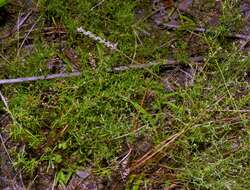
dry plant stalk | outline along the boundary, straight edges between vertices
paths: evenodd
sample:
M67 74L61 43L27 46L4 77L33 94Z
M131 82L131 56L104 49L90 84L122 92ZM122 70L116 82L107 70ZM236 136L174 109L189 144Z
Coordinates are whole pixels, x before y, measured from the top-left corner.
M83 27L78 27L80 28L77 28L77 32L81 33L88 37L93 39L93 40L98 42L99 43L100 43L109 48L112 50L117 50L117 43L114 43L104 39L94 34L90 31L88 31L82 28Z
M11 157L7 147L5 143L4 139L1 133L0 134L0 138L1 144L11 164L14 171L15 171L15 172L17 176L17 172L18 172L14 166L14 163ZM18 174L20 174L19 176L21 185L21 187L18 183L15 176L13 179L12 183L12 187L13 189L17 189L24 190L25 189L24 184L23 182L21 173ZM6 99L0 90L0 99L4 104L4 108L5 106L7 113L8 111L10 115L13 121L14 121L14 119L13 115L9 112L9 108L8 103Z
M169 138L162 142L153 149L152 149L146 153L146 154L136 161L135 160L135 164L131 167L129 171L131 172L134 171L140 167L146 164L146 162L147 162L155 156L160 152L169 146L179 137L185 132L186 132L186 129L185 129L180 132L169 137Z
M250 36L248 35L233 33L231 33L227 35L227 37L232 38L237 38L243 40L248 40L248 41L250 40ZM163 28L171 30L175 30L182 29L182 26L178 24L163 24ZM205 28L199 27L195 27L197 28L192 29L196 32L204 33L207 32L212 32L212 31Z

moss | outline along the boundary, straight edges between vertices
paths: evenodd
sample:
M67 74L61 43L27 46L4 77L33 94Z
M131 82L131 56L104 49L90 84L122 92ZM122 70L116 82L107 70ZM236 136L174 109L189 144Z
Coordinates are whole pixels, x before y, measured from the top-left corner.
M15 119L10 131L14 141L26 144L24 152L16 152L16 164L27 175L34 174L38 167L42 165L54 167L59 176L58 182L65 183L77 168L90 165L98 175L110 176L121 155L127 151L126 144L139 149L139 137L150 139L151 147L156 145L182 130L188 128L187 132L175 141L169 150L163 150L158 158L153 158L140 172L129 177L127 187L138 189L142 184L163 186L176 181L186 189L247 189L249 172L248 130L249 120L248 114L250 94L239 96L239 86L249 89L244 80L244 76L249 69L249 59L226 37L227 33L237 30L240 19L237 4L231 5L229 0L225 2L221 24L215 27L214 33L202 34L192 37L192 33L184 30L167 32L153 26L151 20L147 18L151 9L149 3L131 0L123 1L105 1L98 6L94 0L76 0L72 2L64 0L40 0L38 4L40 20L36 21L38 29L30 34L33 40L31 52L23 47L17 57L15 42L4 41L9 45L3 56L9 60L8 65L1 60L1 76L16 77L50 74L47 64L53 56L63 57L63 48L72 48L79 57L82 76L77 78L43 81L7 86L3 86L3 92L9 99L10 112ZM162 77L169 77L173 72L194 66L190 61L189 57L201 54L206 57L202 72L197 72L193 84L184 88L177 87L173 92L166 91L162 83ZM168 56L181 62L176 68L153 67L148 69L132 70L120 73L105 72L113 66L135 63L144 63L164 60ZM113 51L85 36L76 34L76 28L81 26L103 38L118 44L119 51ZM62 27L67 36L46 36L43 31L47 27L54 27L52 33ZM158 180L153 179L155 168L163 171L162 165L169 169ZM135 19L134 10L143 9L145 14L140 21ZM193 26L193 15L183 15L184 21ZM97 66L95 70L89 65L90 53ZM131 155L131 162L143 155L138 152ZM64 171L69 171L66 178L62 177ZM173 173L172 179L167 174ZM209 7L212 1L207 1ZM197 43L194 49L193 43ZM66 65L71 63L66 61Z

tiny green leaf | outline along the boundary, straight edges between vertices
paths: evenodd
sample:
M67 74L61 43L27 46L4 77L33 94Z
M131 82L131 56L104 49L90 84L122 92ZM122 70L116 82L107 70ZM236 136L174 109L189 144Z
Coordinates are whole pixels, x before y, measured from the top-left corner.
M7 4L7 0L0 0L0 7L2 7Z

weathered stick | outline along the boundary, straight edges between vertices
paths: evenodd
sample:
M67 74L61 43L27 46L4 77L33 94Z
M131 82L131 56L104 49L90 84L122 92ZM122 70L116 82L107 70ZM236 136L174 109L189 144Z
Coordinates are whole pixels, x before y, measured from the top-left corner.
M241 34L231 33L232 34L228 34L227 37L236 38L244 40L250 40L250 36L248 35ZM163 28L166 29L174 30L181 29L181 25L175 24L163 24ZM193 29L196 32L204 33L207 32L212 32L212 31L205 28L199 27L197 27Z
M129 70L140 69L148 68L152 66L161 65L169 65L169 66L173 65L177 65L178 63L178 61L170 59L168 60L167 60L163 62L151 62L144 64L135 64L125 65L114 67L108 70L110 72L121 72ZM204 58L200 56L196 56L198 57L192 57L189 59L193 62L197 62L195 63L202 62L204 61Z
M60 78L66 78L79 76L83 73L79 72L73 72L71 73L67 73L53 74L45 76L38 76L28 77L12 79L4 79L0 80L0 85L3 84L9 84L20 83L34 81L42 80L46 80Z
M67 78L80 76L83 73L79 72L73 72L71 73L66 73L52 74L44 76L40 76L24 77L13 79L0 79L0 85L3 84L11 84L28 82L42 80L47 80L59 78ZM159 62L150 62L146 64L135 64L119 66L108 69L107 72L121 72L129 70L140 69L148 68L152 66L161 65L174 65L178 64L178 61L174 60L166 60L165 63ZM197 56L199 57L194 57L190 58L191 61L196 63L204 61L203 58L204 57Z

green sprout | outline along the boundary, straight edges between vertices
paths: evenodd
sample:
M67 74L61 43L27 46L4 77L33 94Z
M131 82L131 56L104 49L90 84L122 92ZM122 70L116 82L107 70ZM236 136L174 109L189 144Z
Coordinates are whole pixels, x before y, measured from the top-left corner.
M0 7L2 7L7 4L7 0L0 0Z

